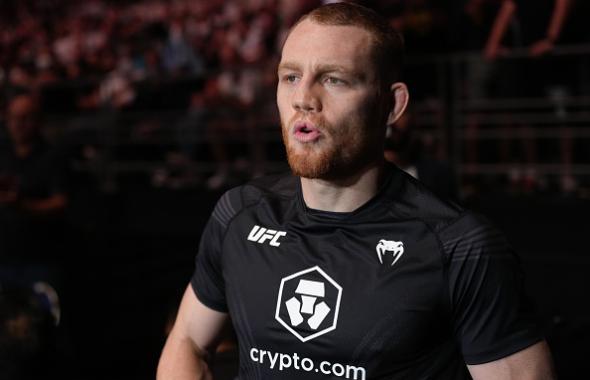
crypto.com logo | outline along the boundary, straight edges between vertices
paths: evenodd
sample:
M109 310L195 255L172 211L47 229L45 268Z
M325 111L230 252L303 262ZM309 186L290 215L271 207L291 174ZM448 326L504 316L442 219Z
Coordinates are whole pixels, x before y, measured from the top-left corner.
M280 285L276 308L275 319L300 340L305 342L336 329L342 292L342 288L319 267L315 266L283 278Z

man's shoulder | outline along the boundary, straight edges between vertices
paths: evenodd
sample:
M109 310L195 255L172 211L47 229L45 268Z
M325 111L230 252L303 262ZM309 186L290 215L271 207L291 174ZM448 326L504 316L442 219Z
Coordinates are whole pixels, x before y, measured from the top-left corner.
M419 181L400 170L397 187L390 198L394 199L393 206L397 213L405 216L409 219L418 219L426 223L429 227L438 237L445 249L449 249L458 245L487 245L494 244L503 246L507 243L504 236L489 219L478 213L463 207L453 201L442 198L435 194Z
M235 215L246 208L256 205L263 201L272 202L287 200L291 200L297 193L299 186L298 178L288 173L283 173L272 175L256 178L242 185L233 188L225 192L219 199L213 212L213 216L224 225L227 225Z
M457 203L452 200L443 198L437 195L420 181L393 165L390 169L392 172L392 179L387 190L390 194L386 195L391 202L393 210L400 218L415 219L419 219L425 222L435 231L439 231L460 218L466 213L465 209Z

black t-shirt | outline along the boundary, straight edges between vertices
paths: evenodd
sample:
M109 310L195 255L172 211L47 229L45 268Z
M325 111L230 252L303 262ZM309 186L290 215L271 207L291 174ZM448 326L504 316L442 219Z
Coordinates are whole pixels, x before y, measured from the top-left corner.
M307 208L302 197L299 178L289 176L265 178L229 191L218 201L202 237L191 286L201 302L214 310L230 313L239 340L240 358L240 379L325 379L334 378L367 379L469 379L465 363L478 364L505 357L543 339L530 315L523 291L523 279L518 259L502 235L481 217L438 199L415 180L395 167L389 167L388 179L379 193L362 207L350 213L324 212Z

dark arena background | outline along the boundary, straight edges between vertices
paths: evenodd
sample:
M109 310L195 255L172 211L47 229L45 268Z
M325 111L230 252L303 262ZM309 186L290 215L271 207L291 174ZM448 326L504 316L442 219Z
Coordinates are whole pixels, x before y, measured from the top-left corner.
M68 379L85 380L152 379L162 347L182 293L191 276L201 231L218 197L225 191L256 176L287 170L275 104L276 66L281 44L289 28L299 16L322 2L315 0L212 0L142 1L0 0L0 379ZM388 131L385 157L419 176L435 191L487 216L507 235L522 259L528 291L536 306L561 379L586 379L590 334L590 257L587 238L590 234L590 1L454 0L377 0L360 2L379 11L404 35L407 51L404 80L410 88L411 104L406 116ZM218 380L235 377L236 353L230 341L220 351L215 369Z

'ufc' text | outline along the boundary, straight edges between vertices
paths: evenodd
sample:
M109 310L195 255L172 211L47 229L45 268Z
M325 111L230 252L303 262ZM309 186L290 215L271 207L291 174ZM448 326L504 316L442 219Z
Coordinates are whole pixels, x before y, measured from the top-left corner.
M269 229L255 225L250 232L247 239L250 241L258 242L258 243L262 244L268 241L271 246L278 247L280 246L280 242L278 240L282 237L286 236L287 232Z

